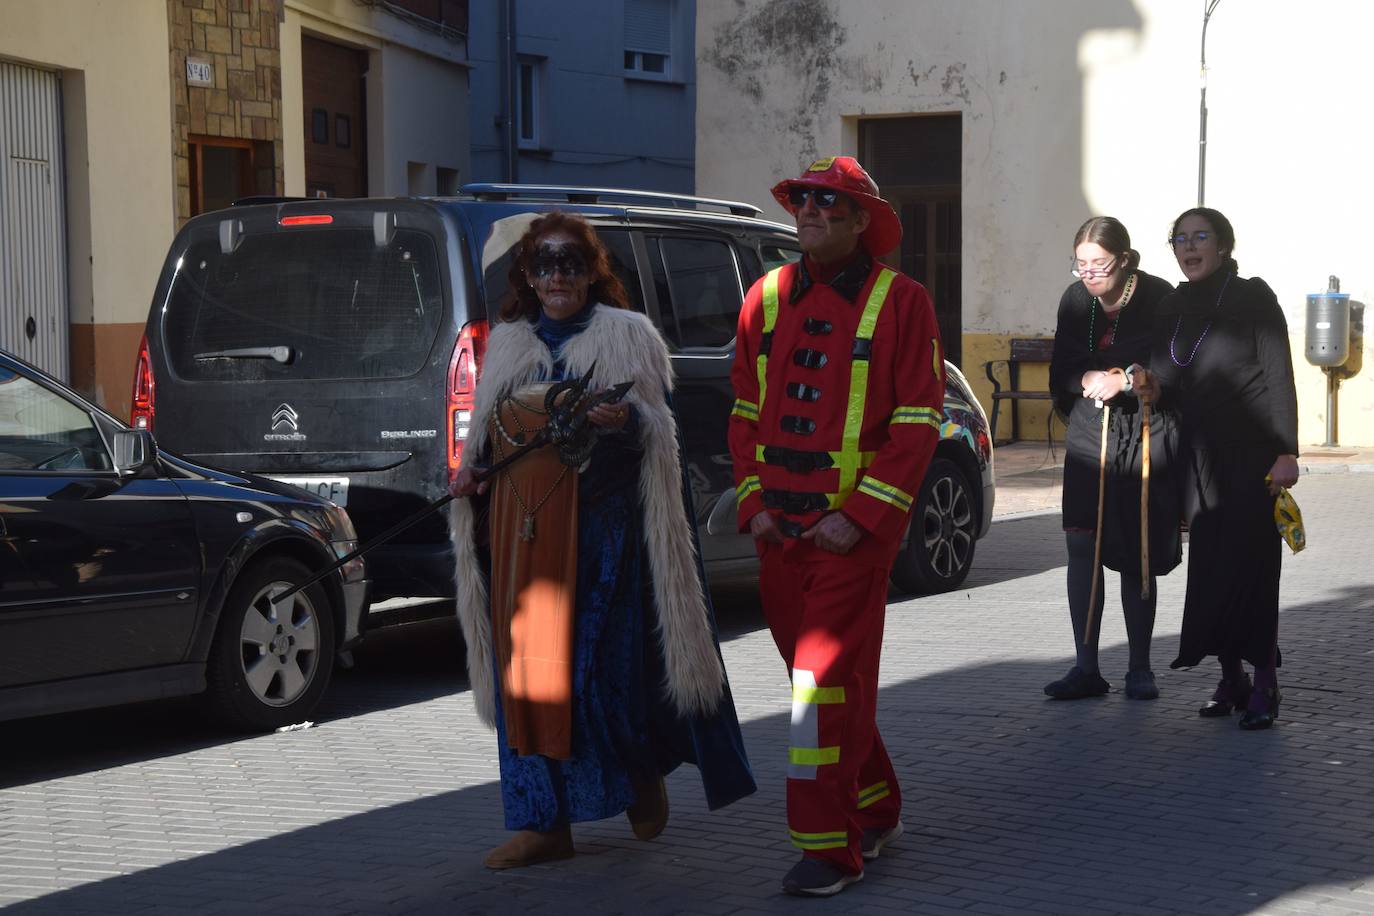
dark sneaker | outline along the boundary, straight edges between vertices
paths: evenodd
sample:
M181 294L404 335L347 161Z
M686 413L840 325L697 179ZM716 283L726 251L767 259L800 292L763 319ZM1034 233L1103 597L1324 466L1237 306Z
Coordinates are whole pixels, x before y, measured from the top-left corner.
M900 820L888 829L872 828L864 831L862 837L862 857L866 860L873 860L878 858L881 851L884 847L901 836L905 828Z
M1045 686L1044 693L1051 698L1063 700L1085 698L1106 695L1110 690L1110 685L1097 672L1087 673L1075 665L1065 677Z
M797 896L819 896L823 897L835 895L846 887L863 879L863 872L849 875L825 860L804 856L784 877L782 888L785 893Z
M1159 692L1152 671L1146 669L1142 670L1129 671L1126 675L1124 693L1127 698L1139 700L1152 700L1158 698Z

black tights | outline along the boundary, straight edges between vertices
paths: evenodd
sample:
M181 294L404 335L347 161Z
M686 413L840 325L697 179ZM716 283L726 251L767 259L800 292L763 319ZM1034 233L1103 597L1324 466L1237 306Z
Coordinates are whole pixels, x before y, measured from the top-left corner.
M1068 555L1068 597L1076 649L1078 667L1088 673L1099 672L1098 645L1104 602L1104 585L1101 566L1093 567L1095 533L1083 531L1067 531L1066 536ZM1150 647L1156 611L1156 582L1153 574L1149 581L1149 598L1140 598L1141 579L1138 573L1120 572L1121 598L1129 645L1129 670L1150 670ZM1084 639L1089 601L1094 575L1099 577L1093 631L1085 646Z

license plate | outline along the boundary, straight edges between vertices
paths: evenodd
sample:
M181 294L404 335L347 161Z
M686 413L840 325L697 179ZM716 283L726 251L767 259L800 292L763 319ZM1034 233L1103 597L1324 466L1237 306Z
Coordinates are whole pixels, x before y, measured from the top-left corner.
M303 477L266 475L274 480L301 488L329 500L342 507L346 507L349 485L349 477Z

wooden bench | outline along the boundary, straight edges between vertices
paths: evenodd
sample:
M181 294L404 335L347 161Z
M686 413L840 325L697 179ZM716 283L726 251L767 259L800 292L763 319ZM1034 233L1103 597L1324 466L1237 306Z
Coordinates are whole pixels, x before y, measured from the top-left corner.
M1011 438L999 444L1019 440L1019 417L1016 408L1017 402L1025 400L1051 400L1052 396L1047 386L1045 390L1021 390L1019 382L1019 368L1022 363L1049 363L1052 357L1054 340L1047 338L1015 338L1010 341L1010 353L1008 358L989 361L985 365L986 374L993 386L992 401L991 427L994 438L997 430L997 420L1001 401L1008 400L1012 402L1012 429ZM994 370L997 365L1006 365L1007 387L1005 391Z

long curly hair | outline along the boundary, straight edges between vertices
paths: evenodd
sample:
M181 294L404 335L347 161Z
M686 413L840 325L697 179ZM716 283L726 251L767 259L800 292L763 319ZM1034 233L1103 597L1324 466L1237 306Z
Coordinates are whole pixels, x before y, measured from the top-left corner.
M588 303L598 302L615 307L629 309L628 297L623 283L611 268L609 253L589 222L581 216L556 210L535 219L517 243L508 274L510 294L500 309L499 316L502 321L511 321L521 318L530 321L537 320L542 306L535 291L528 282L527 273L537 252L539 242L544 236L557 231L565 232L575 240L587 264L591 280L588 290Z

